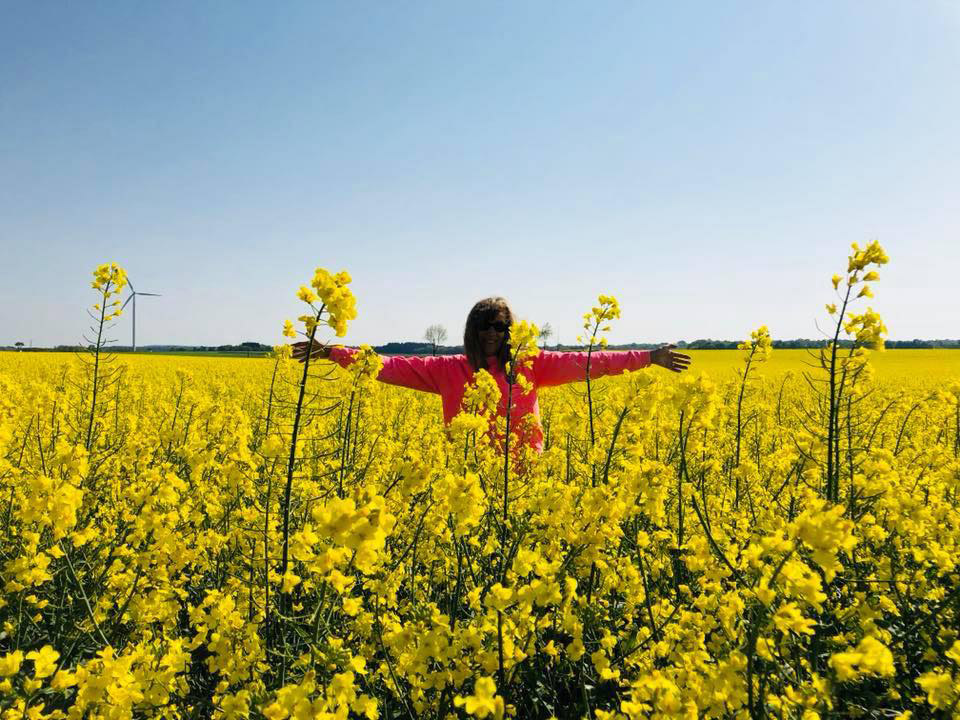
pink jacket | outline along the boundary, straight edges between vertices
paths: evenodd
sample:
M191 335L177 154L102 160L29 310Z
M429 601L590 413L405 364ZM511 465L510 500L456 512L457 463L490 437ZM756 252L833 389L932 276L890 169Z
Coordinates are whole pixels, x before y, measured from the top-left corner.
M460 410L466 386L473 378L473 370L464 354L435 356L383 356L383 367L377 379L382 382L441 395L444 421L448 425ZM533 390L524 395L517 384L513 386L511 421L528 415L532 416L534 431L528 441L538 452L543 450L543 435L539 420L538 388L585 380L587 352L560 352L542 351L534 358L531 370L524 374L533 382ZM592 378L643 368L650 365L650 350L634 351L596 351L592 352L590 373ZM488 370L497 382L501 390L500 415L506 415L507 379L494 357L487 357ZM350 365L357 350L353 348L335 347L330 350L330 359L345 368Z

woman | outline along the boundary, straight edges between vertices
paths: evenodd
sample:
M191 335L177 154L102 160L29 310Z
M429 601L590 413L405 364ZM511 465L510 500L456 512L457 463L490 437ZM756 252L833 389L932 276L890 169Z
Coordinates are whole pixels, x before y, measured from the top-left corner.
M448 425L460 410L465 390L477 370L486 368L496 380L501 390L499 415L505 415L508 390L505 368L510 356L509 329L514 317L505 299L494 296L477 302L468 314L464 334L464 354L439 356L385 357L378 379L386 383L439 394L442 398L444 421ZM534 357L527 376L532 382L534 388L525 394L515 383L512 395L511 424L526 422L529 431L525 440L538 452L543 451L543 434L539 419L537 388L585 380L587 352L543 352ZM675 351L672 344L650 351L645 350L619 352L593 351L590 364L590 378L643 368L655 364L677 373L689 368L690 356ZM344 367L350 365L357 350L351 348L315 346L311 356L329 359ZM306 359L307 342L293 344L295 357L302 362Z

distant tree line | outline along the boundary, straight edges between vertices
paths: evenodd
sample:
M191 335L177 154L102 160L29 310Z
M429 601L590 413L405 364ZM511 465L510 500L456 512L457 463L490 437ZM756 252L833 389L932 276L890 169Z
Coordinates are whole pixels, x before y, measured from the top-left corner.
M429 355L433 354L440 355L458 354L463 352L463 345L453 346L434 345L433 343L427 342L391 342L381 345L372 347L377 353L387 355Z
M175 352L238 352L265 353L270 352L273 348L272 346L256 342L249 341L234 345L200 346L160 345L151 345L142 349L150 351ZM118 348L119 351L125 348ZM130 350L127 346L126 350Z
M960 348L960 340L943 339L931 340L913 339L915 340L889 340L885 341L885 347L893 349L921 349L944 348ZM678 347L689 349L736 349L740 341L704 339L700 339L690 342L680 341L676 343ZM828 340L804 339L793 339L791 340L773 340L773 347L781 349L813 349L823 347L828 344ZM837 344L842 347L850 347L851 341L840 339Z
M256 342L249 341L238 344L230 344L214 346L168 345L158 345L138 346L137 353L159 352L164 353L189 352L189 353L200 352L235 353L263 354L269 352L274 348L272 346ZM17 348L25 351L44 352L79 352L91 349L94 346L60 344L50 348ZM109 352L131 352L131 345L110 345Z
M885 346L889 348L901 349L916 348L960 348L960 340L938 339L940 340L927 340L916 339L912 340L906 340L900 341L894 340L886 341Z

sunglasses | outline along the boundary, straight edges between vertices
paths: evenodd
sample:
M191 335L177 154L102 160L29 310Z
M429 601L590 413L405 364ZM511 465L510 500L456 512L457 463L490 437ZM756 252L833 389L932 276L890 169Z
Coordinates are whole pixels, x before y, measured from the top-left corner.
M488 322L480 321L477 326L478 332L484 332L491 328L500 333L504 332L509 328L509 324L497 321L493 322Z

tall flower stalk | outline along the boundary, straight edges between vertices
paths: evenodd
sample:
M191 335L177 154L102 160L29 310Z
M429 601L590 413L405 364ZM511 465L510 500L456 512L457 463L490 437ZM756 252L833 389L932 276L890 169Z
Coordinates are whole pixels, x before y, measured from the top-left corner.
M499 578L501 587L506 579L509 550L508 546L510 461L511 415L514 384L519 385L524 393L532 391L532 383L522 372L539 352L537 341L539 330L536 325L523 321L513 323L510 329L509 339L511 351L507 367L507 393L504 446L501 525L500 530L500 567ZM498 657L499 671L498 680L501 688L506 694L506 682L503 649L503 612L499 607L497 611Z
M303 364L290 440L283 505L283 536L281 570L281 577L285 577L288 567L289 528L290 503L295 465L299 431L310 367L310 354L308 353ZM308 336L309 347L313 347L317 326L326 308L326 304L322 304L311 321L307 321L309 328Z
M848 381L854 383L866 365L866 349L882 350L886 328L879 315L869 308L862 314L847 314L851 302L862 297L874 297L869 283L879 279L877 272L868 268L885 264L890 260L877 241L871 241L866 248L861 250L856 242L852 244L853 254L849 255L844 292L840 292L839 287L844 278L835 274L832 279L833 288L838 294L840 309L835 302L826 306L827 312L836 319L832 339L820 354L820 365L827 373L828 388L826 441L827 467L825 482L825 498L834 503L839 502L840 467L841 410ZM839 355L841 330L850 338L849 350L844 358ZM858 286L859 292L853 295Z
M298 318L304 325L304 330L300 331L308 340L308 347L313 348L319 326L328 324L339 338L345 335L348 321L356 317L355 298L347 286L351 281L349 274L343 271L333 276L324 268L317 268L310 287L301 286L296 296L310 307L310 311ZM289 565L290 515L293 481L297 465L297 448L299 435L307 403L307 387L310 377L311 354L307 353L299 383L289 445L285 486L281 509L283 517L282 545L280 575L285 587ZM281 592L281 621L286 616L290 603L289 593ZM291 321L286 321L283 334L288 337L296 337L297 332ZM281 678L285 673L286 656L284 652ZM268 622L268 645L272 643Z
M610 331L609 321L620 317L620 309L616 297L600 294L598 298L598 305L593 307L590 312L584 314L584 329L589 333L585 374L585 380L587 387L588 413L591 451L595 445L596 441L591 375L591 368L593 352L598 347L603 348L607 347L607 338L597 333ZM596 468L592 466L592 485L596 487ZM584 337L578 335L578 343L584 343Z
M89 329L97 335L95 339L85 338L90 346L93 355L92 366L92 383L90 407L85 435L85 448L89 452L93 444L95 423L97 412L98 396L107 380L101 373L102 355L109 341L105 336L105 332L110 322L121 315L120 299L114 299L120 294L127 281L125 271L115 263L99 265L94 272L94 279L90 287L99 292L99 302L93 305L93 312L87 311L96 324Z
M768 329L765 325L752 332L749 339L738 345L738 350L743 351L745 363L741 376L741 381L737 401L736 416L735 453L733 465L735 478L734 509L738 508L741 495L741 474L736 470L740 467L743 424L742 415L744 400L746 396L751 370L758 364L768 359L772 351L772 340Z
M591 369L593 353L596 347L606 348L608 342L606 337L597 333L610 331L609 321L620 317L619 303L615 297L602 294L598 296L598 305L593 307L590 312L584 314L584 329L589 333L585 375L587 391L590 449L591 487L597 487L597 468L593 456L593 451L596 445L596 438L592 387L591 378ZM591 567L587 590L587 598L591 597L596 578L597 571L596 563L591 563ZM576 338L580 344L584 342L583 335Z

